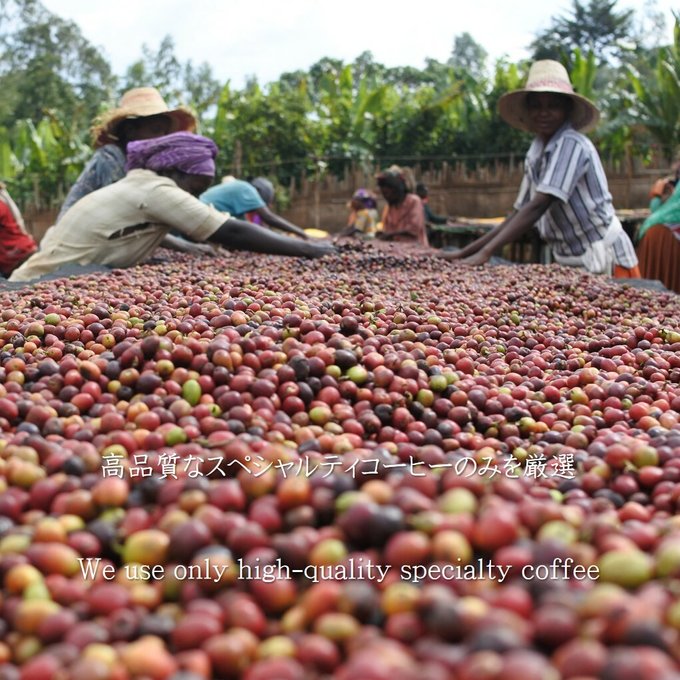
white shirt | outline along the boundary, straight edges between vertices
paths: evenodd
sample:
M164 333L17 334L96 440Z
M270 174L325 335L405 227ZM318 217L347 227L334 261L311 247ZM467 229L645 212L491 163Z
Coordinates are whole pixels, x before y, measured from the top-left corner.
M178 187L172 179L158 175L151 170L132 170L121 180L84 196L67 211L58 223L48 230L40 245L40 249L12 274L10 281L23 281L36 278L69 264L99 264L117 268L133 266L151 254L170 230L175 229L194 241L205 241L229 218L229 214L220 212Z

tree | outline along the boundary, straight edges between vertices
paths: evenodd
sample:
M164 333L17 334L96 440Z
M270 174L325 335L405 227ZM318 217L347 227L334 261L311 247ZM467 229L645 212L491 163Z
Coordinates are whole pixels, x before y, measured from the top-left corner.
M584 53L593 52L598 63L601 64L613 58L620 58L627 47L624 43L631 41L633 30L633 10L615 11L616 0L590 0L587 5L577 0L572 0L571 12L565 16L554 17L550 26L538 34L530 46L534 60L547 58L563 60L577 48Z
M171 36L167 35L162 39L157 52L145 44L142 48L142 57L128 67L121 92L136 87L156 87L170 106L190 106L203 125L208 125L208 115L218 103L221 86L214 76L211 66L205 62L195 67L191 60L183 65L176 55L174 41Z
M300 171L299 163L305 164L312 150L319 147L314 137L318 132L318 126L309 116L311 108L306 82L302 82L298 89L274 83L263 90L256 81L250 81L243 90L233 90L228 83L222 88L212 127L212 136L220 150L217 160L219 174L235 174L243 176L275 173L281 183L285 183Z
M146 43L142 47L142 57L127 68L124 80L123 91L133 88L151 86L156 87L168 103L174 103L181 99L181 90L180 86L181 74L181 65L174 51L174 40L167 34L161 41L158 50L154 52Z
M98 110L100 103L108 99L114 82L110 67L101 54L82 35L76 24L62 19L45 9L38 0L7 0L0 5L0 90L3 94L0 109L0 125L12 126L16 120L29 119L37 123L47 109L60 111L65 118L81 120L87 126Z
M483 76L486 68L486 62L488 55L487 51L467 32L464 32L455 36L453 49L450 57L447 63L459 72L466 73L477 79Z
M630 81L635 96L631 100L633 118L645 127L659 144L667 161L671 163L680 144L680 15L676 15L672 44L659 49L652 78L642 78L634 69L630 68Z

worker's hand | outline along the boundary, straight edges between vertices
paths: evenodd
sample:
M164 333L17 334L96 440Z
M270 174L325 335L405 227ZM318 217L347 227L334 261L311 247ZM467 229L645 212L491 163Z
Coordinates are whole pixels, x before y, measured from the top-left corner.
M481 250L461 260L463 264L474 265L482 265L486 263L491 257L482 250Z
M217 254L216 248L212 244L204 243L196 243L189 241L185 241L182 245L183 252L186 252L193 255L215 257Z
M307 241L302 244L301 254L307 257L314 258L319 258L324 256L333 254L336 252L336 248L330 240L325 240L317 239L313 241Z

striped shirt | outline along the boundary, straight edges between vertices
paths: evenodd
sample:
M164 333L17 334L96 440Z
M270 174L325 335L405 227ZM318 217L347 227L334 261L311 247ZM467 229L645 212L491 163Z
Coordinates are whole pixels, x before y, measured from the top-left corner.
M538 227L542 238L547 241L557 254L565 256L578 256L584 253L588 244L602 240L615 215L606 177L598 154L592 142L584 135L574 130L570 123L566 123L553 136L545 146L539 137L535 138L527 152L524 176L514 208L519 209L530 201L537 192L551 195L557 198L539 220ZM626 269L636 266L638 261L630 238L624 232L613 244L615 262Z

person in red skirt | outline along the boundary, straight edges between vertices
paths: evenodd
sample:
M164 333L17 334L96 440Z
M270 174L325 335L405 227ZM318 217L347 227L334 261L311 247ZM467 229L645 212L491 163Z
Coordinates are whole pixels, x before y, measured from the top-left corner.
M37 250L37 245L31 236L27 233L20 213L16 205L7 191L5 185L0 182L0 272L4 277L8 277L12 271L25 261L29 256Z
M641 226L638 235L637 253L639 260L639 266L643 277L647 279L660 280L666 288L680 294L680 187L676 187L674 191L670 196L657 210L653 212Z

